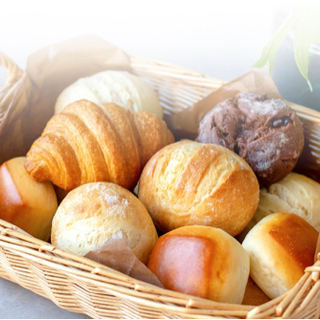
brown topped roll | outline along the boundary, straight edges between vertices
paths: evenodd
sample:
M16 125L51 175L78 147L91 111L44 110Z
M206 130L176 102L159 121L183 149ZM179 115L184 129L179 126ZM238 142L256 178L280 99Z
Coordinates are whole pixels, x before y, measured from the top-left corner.
M204 143L211 143L221 145L235 152L247 161L257 176L261 186L267 186L283 178L292 171L296 164L304 146L304 138L303 129L299 118L294 111L282 99L270 99L264 94L238 93L234 99L230 98L220 103L207 113L200 123L196 141Z

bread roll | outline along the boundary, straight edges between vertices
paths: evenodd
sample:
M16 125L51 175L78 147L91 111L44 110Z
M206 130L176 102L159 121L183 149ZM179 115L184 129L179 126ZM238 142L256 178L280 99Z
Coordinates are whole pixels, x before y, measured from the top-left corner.
M78 79L78 80L63 90L57 99L55 106L55 114L60 113L64 107L76 101L84 99L88 100L97 104L101 104L107 102L113 102L133 112L147 111L156 114L161 120L163 116L162 108L156 92L142 79L126 71L121 71L107 70L88 77Z
M265 293L269 298L273 299L281 295L293 287L299 280L304 273L304 269L309 266L314 264L314 257L318 236L319 235L316 229L298 215L289 213L276 213L267 216L254 226L247 235L242 244L244 248L250 255L250 274L252 278L256 283Z
M302 152L304 144L304 135L301 121L293 109L286 104L284 100L278 99L268 98L266 94L256 94L245 92L240 92L234 98L228 98L217 105L206 114L199 125L199 134L195 141L206 143L212 143L224 146L240 155L251 166L257 177L261 186L267 186L282 179L293 170Z
M273 213L281 212L294 213L306 220L309 223L320 233L320 184L317 182L303 175L292 172L282 180L277 182L266 188L262 188L260 191L260 198L257 210L254 216L250 222L239 236L239 240L242 241L251 228L266 216Z
M155 245L151 253L149 261L147 266L158 278L165 288L168 289L220 302L233 303L241 303L243 298L249 274L250 263L248 254L236 240L221 229L204 226L187 226L176 229L161 236Z
M17 226L36 238L46 241L48 241L50 236L52 219L57 209L57 198L53 186L50 182L38 182L32 179L30 175L24 170L25 157L15 157L3 163L0 168L0 218Z
M108 239L115 234L122 231L126 243L133 252L142 263L147 263L149 255L158 237L156 230L150 216L141 202L129 191L113 183L100 182L83 185L69 192L60 205L53 220L51 239L53 245L63 250L82 256L86 255L90 251L99 247Z
M149 161L142 172L139 182L138 196L152 217L157 228L164 233L184 225L204 225L217 227L234 236L241 232L253 216L259 202L259 185L256 177L249 165L241 158L233 152L223 147L211 144L203 144L191 141L182 141L167 146L155 154Z
M71 190L83 184L92 182L105 181L116 183L130 190L134 188L139 178L142 168L152 155L164 146L175 141L173 135L167 128L166 124L155 115L148 112L133 113L113 103L106 103L103 108L87 100L81 100L68 105L63 111L50 119L41 136L33 144L28 152L25 167L29 174L37 181L50 181L57 186L65 190Z
M261 305L270 301L271 300L259 287L253 280L250 275L249 277L244 294L244 297L241 304L244 305L251 305L256 306Z

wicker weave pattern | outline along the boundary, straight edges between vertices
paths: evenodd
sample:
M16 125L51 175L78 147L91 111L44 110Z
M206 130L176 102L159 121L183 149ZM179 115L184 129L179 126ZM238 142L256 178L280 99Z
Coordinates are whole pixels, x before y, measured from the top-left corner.
M316 262L314 266L307 268L305 274L294 288L280 297L258 307L239 305L223 304L159 288L134 279L90 260L61 251L49 244L31 237L15 226L0 219L0 276L16 283L30 290L51 300L60 307L73 312L84 313L94 318L196 318L274 318L278 317L289 318L319 318L320 312L320 261ZM226 82L206 76L172 65L132 56L132 67L135 73L147 81L157 92L166 114L175 113L198 101ZM295 105L291 105L302 119L304 128L307 134L311 149L317 159L320 158L320 113ZM9 79L5 87L0 93L0 113L4 114L13 91L15 81L21 77L22 71L4 54L0 53L0 64L9 70Z

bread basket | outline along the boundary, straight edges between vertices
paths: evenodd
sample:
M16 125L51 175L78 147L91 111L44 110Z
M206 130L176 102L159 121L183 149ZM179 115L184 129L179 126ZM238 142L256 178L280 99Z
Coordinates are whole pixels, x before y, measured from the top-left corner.
M88 259L64 252L45 242L35 239L10 223L0 220L0 276L51 300L58 306L71 312L82 313L94 318L198 318L320 318L320 264L319 260L312 266L307 268L304 275L292 290L265 304L258 306L235 305L219 303L167 290L139 281ZM147 81L157 92L166 114L176 113L202 99L226 82L169 64L137 57L130 56L131 66L135 74ZM310 153L320 164L320 113L291 103L302 120ZM5 86L0 92L0 122L8 106L8 102L15 89L15 82L21 77L22 71L8 56L0 53L0 65L8 69L9 76ZM308 161L308 155L305 155L305 171L314 170L312 162Z

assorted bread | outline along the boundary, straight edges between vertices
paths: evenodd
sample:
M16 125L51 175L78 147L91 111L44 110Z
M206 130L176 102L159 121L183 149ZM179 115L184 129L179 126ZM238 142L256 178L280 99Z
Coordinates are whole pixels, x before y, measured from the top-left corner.
M57 98L54 109L55 114L59 113L68 105L76 101L85 99L100 105L107 102L112 102L133 112L147 111L157 115L161 120L163 116L163 110L156 92L143 80L133 74L126 71L111 70L107 70L90 76L81 78L64 89Z
M187 140L171 144L163 148L151 158L144 168L139 181L138 196L149 212L158 230L165 232L187 225L205 225L220 228L233 236L239 234L251 220L256 210L259 199L259 186L256 176L248 164L240 157L226 148L211 144L203 144Z
M150 216L140 200L133 195L130 191L118 185L107 182L97 182L85 184L69 192L62 201L53 219L52 226L51 240L52 244L63 250L82 256L86 255L90 251L98 248L107 240L119 232L122 232L124 241L140 261L146 264L150 253L158 237L157 232Z
M243 299L246 287L250 269L250 265L249 256L240 243L227 233L219 228L196 225L191 225L177 228L171 231L166 233L159 238L152 251L148 263L148 267L158 278L165 288L197 296L219 302L232 303L240 304Z
M147 112L133 113L113 103L105 103L103 108L87 100L80 100L69 105L61 112L50 119L41 136L34 142L26 156L27 160L25 166L28 173L37 181L49 181L65 190L71 190L85 183L101 181L107 181L115 183L132 190L138 181L142 168L152 155L167 144L174 142L174 138L172 134L167 128L166 124L155 115Z
M319 208L320 185L306 176L292 172L301 154L304 144L303 128L297 114L280 99L270 99L264 94L241 93L214 106L203 118L199 125L199 134L196 140L177 141L162 119L163 113L157 94L141 79L124 71L106 71L89 77L80 79L64 90L57 99L54 114L40 136L34 142L26 156L9 160L0 166L0 218L13 223L35 237L46 241L63 250L82 256L101 246L111 237L120 232L129 248L158 278L165 288L220 302L258 305L275 298L293 287L303 274L306 267L313 264L320 227ZM137 196L132 192L136 186Z
M210 110L203 118L199 125L199 134L195 141L207 143L212 143L224 146L240 155L251 166L257 177L261 186L267 186L282 179L293 170L302 152L304 144L304 138L303 129L299 118L292 108L287 105L282 99L274 99L268 98L266 94L255 94L244 92L238 94L233 98L226 99Z

